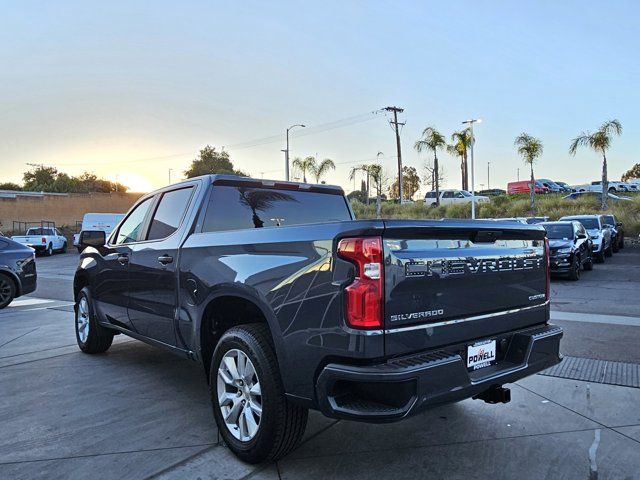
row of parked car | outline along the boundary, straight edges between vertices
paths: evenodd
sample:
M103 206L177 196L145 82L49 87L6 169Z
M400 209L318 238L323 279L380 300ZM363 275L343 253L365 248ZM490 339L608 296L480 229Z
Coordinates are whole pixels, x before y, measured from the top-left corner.
M569 186L566 182L553 181L549 179L535 179L534 192L538 194L551 193L580 193L589 192L602 193L602 181L594 181L588 184ZM608 193L633 192L640 192L640 184L633 182L608 181ZM507 194L529 193L531 180L509 182L507 186Z
M579 280L581 270L592 270L594 263L604 263L606 258L610 257L624 247L624 225L613 215L594 214L590 215L565 216L556 221L549 221L548 217L525 217L498 219L504 221L517 221L530 224L539 223L545 228L549 242L550 252L550 265L551 273L557 275L564 275L573 280Z

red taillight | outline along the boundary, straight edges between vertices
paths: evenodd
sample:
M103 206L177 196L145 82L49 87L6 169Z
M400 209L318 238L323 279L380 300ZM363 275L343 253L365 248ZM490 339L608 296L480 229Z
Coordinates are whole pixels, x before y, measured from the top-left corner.
M357 268L356 277L353 283L345 288L345 308L347 324L356 328L380 328L383 323L383 260L382 241L381 237L360 237L358 238L346 238L341 240L338 245L338 255L343 258L355 264Z
M46 244L47 240L46 237L42 237L41 239L41 243Z
M550 252L549 241L547 237L545 237L544 250L545 259L546 267L546 300L549 301L550 299Z

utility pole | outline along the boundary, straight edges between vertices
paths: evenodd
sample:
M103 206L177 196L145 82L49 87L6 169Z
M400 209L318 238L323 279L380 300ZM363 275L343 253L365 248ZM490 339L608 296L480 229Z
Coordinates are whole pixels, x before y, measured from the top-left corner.
M521 169L517 168L517 181L519 181L519 170Z
M168 170L168 174L169 186L171 183L171 173L173 169L171 168L169 168Z
M399 126L405 125L405 122L401 123L398 122L397 114L402 113L405 109L394 106L384 108L385 111L393 112L394 116L394 120L390 122L395 127L396 143L397 150L398 168L398 174L399 194L400 204L402 204L403 196L403 187L402 164L401 144L400 141Z

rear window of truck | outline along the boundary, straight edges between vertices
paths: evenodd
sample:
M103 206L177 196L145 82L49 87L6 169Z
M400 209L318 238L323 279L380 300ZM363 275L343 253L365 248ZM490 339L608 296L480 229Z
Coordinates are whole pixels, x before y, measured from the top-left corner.
M206 212L202 232L224 231L306 224L351 220L351 214L343 195L293 190L285 190L240 186L230 186L214 185Z

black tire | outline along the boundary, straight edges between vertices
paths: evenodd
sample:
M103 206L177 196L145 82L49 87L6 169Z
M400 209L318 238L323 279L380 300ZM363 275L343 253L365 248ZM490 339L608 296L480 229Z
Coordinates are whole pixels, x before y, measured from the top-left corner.
M275 353L267 326L263 324L247 324L231 328L225 332L219 341L212 357L209 381L211 399L214 415L219 431L230 450L242 460L253 464L265 461L274 461L285 456L296 447L303 435L306 427L308 412L306 408L290 403L285 396ZM230 350L241 350L251 361L261 387L260 401L262 408L257 431L251 439L242 441L234 436L225 422L218 400L218 370L223 358Z
M6 307L14 300L17 291L15 282L12 278L7 275L0 273L0 310Z
M624 247L624 236L621 236L620 238L619 245L619 249L623 249Z
M67 249L67 244L66 240L63 244L62 248L60 249L60 253L66 253Z
M595 262L600 264L605 263L605 257L602 251L599 253L595 254Z
M593 270L593 256L590 256L588 260L583 264L584 268L585 271L589 271Z
M576 256L574 256L573 262L572 262L570 271L568 276L569 280L576 281L578 281L580 277L580 272L581 264L580 259Z
M112 343L114 335L113 331L100 325L97 320L95 313L89 288L86 287L81 290L76 299L75 312L75 326L76 338L78 345L82 352L90 354L102 353L108 350ZM86 338L82 339L82 335L79 330L79 323L78 318L81 313L81 302L86 299L88 310L88 322L86 327L88 331Z
M45 256L52 256L53 254L53 248L51 243L50 243L45 250L44 253Z
M612 245L611 242L608 248L604 250L604 255L607 257L612 257L613 253Z

